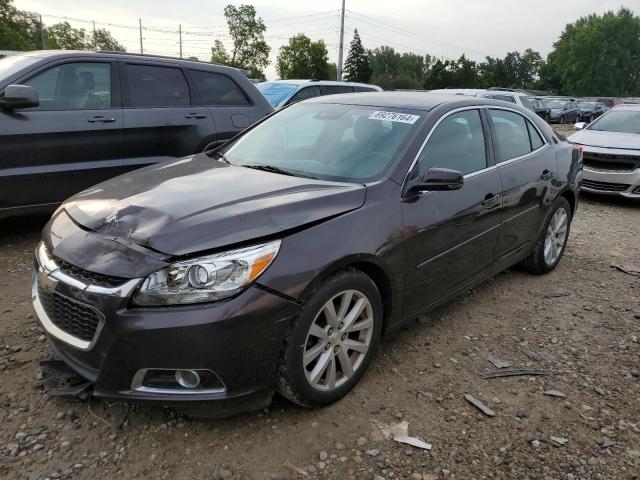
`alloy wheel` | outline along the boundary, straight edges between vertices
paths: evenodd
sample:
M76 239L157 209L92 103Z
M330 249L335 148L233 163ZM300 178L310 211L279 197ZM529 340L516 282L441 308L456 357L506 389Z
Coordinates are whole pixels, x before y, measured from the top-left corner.
M544 251L544 257L546 264L550 266L556 263L562 253L567 237L569 215L566 209L561 207L556 210L551 219L548 226L545 238Z
M366 357L370 347L374 329L373 309L370 301L362 292L355 290L345 290L334 296L323 305L311 324L305 341L303 357L303 366L306 378L310 386L321 391L331 391L341 386L350 379L361 366Z

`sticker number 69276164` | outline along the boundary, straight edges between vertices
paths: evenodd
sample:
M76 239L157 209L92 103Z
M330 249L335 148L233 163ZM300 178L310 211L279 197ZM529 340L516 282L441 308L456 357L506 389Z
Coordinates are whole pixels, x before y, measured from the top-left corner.
M417 115L402 113L382 111L375 111L367 118L374 120L385 120L394 122L410 124L414 124L421 116Z

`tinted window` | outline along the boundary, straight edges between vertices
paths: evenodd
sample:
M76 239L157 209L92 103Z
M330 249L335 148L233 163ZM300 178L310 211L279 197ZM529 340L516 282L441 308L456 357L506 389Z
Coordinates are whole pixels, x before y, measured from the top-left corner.
M506 102L515 103L515 101L513 97L505 95L494 95L493 98L497 100L506 101Z
M422 176L428 168L436 167L452 169L466 174L483 169L487 166L485 139L480 115L478 110L470 110L453 114L447 117L436 127L420 155L418 160L419 170L413 173L412 177Z
M92 109L107 108L111 106L111 78L110 63L69 63L54 67L37 75L22 83L34 88L38 93L40 104L36 109Z
M312 87L306 87L301 89L291 98L290 103L294 103L300 101L310 98L320 96L320 89L317 85Z
M247 99L236 84L226 75L201 71L191 71L191 76L197 88L201 100L204 105L248 105Z
M353 88L355 93L356 92L370 92L377 91L376 89L369 87L355 86Z
M190 105L190 98L188 85L181 70L173 68L128 64L126 67L131 107L155 107L186 106Z
M326 85L328 86L323 86L324 92L323 94L326 95L346 93L351 93L353 92L353 88L349 86L333 85Z
M536 128L527 120L527 126L529 130L530 141L532 150L536 150L544 145L544 142L541 137Z
M531 147L527 125L524 117L518 114L512 112L500 110L490 110L490 117L492 122L495 135L495 142L497 153L497 161L501 162L527 154L531 152Z

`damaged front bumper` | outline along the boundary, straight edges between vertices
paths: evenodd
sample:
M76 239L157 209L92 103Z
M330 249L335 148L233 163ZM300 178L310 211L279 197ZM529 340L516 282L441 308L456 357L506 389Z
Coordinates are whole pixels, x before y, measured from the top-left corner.
M70 368L92 384L93 394L100 397L185 404L204 401L237 402L252 399L248 408L264 406L270 399L276 385L276 369L286 331L298 308L298 304L255 284L236 297L222 301L198 305L145 308L131 307L130 298L142 279L123 279L122 285L106 285L102 282L91 283L91 276L77 276L61 267L64 262L58 260L41 244L36 253L32 286L32 298L35 311L57 354ZM213 389L210 384L187 389L178 384L142 384L140 380L142 371L162 372L188 370L211 372L210 381L216 383Z

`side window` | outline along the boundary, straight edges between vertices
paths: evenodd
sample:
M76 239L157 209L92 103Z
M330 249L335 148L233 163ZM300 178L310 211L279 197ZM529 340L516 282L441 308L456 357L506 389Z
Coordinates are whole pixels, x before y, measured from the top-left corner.
M46 110L73 110L111 108L111 67L109 63L67 63L52 68L36 75L23 83L34 88L38 93L40 105L34 109Z
M175 68L130 64L126 64L126 69L131 107L165 107L190 106L190 98L188 84L181 70Z
M435 129L420 155L418 161L419 169L412 176L421 176L430 168L436 167L452 169L466 174L481 170L487 167L485 139L481 118L478 110L469 110L453 114L445 118Z
M504 95L494 95L493 97L494 99L508 102L512 103L516 103L514 98L512 96Z
M353 88L355 93L356 92L372 92L376 91L376 89L369 87L355 86Z
M246 97L235 83L226 75L209 72L191 70L190 73L195 84L201 99L204 105L225 106L231 105L236 106L248 105L249 103Z
M310 87L305 87L300 90L293 95L291 99L288 103L293 103L298 102L303 100L320 96L320 88L317 86Z
M502 110L489 110L495 136L495 144L497 152L497 162L503 162L527 154L531 152L531 144L525 118L519 114Z
M532 150L536 150L544 145L544 142L541 137L537 130L531 123L532 122L527 121L527 126L529 130L530 141Z
M339 94L346 93L353 93L353 87L349 86L335 85L327 85L323 86L324 91L323 95Z

